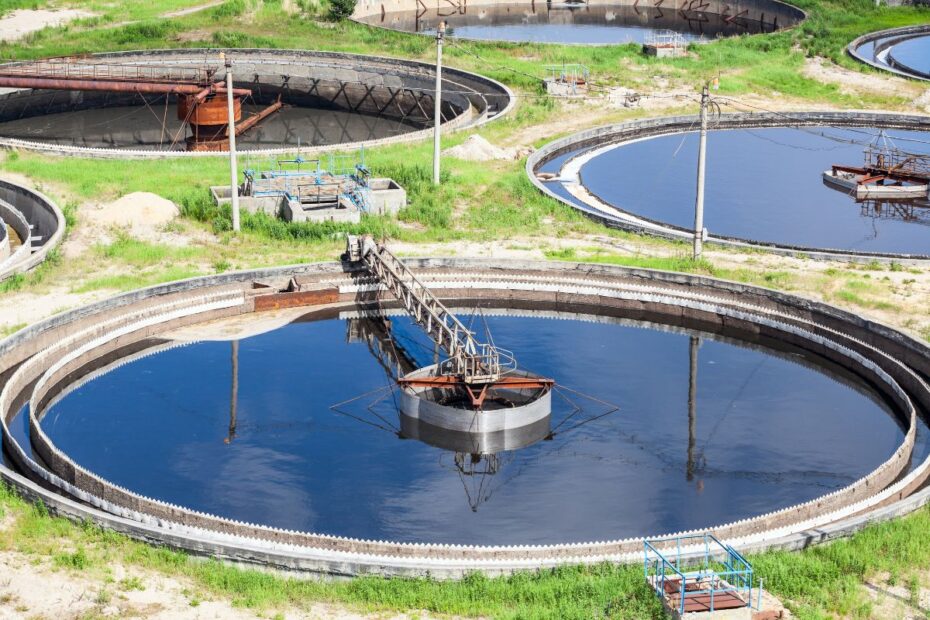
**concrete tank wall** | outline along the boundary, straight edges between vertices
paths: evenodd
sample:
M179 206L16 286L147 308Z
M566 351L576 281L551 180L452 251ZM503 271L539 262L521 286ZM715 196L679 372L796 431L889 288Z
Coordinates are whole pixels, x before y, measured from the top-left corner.
M0 281L10 276L33 268L45 260L49 252L55 249L63 239L66 225L63 213L54 202L40 193L4 179L0 179L0 216L15 229L23 242L23 247L0 264ZM5 240L8 245L10 240L6 235Z
M635 140L693 131L700 121L699 116L674 116L643 119L587 129L546 144L528 157L525 168L527 175L539 191L564 204L579 210L592 219L606 226L682 241L693 240L693 231L682 227L637 215L609 205L607 209L600 209L595 206L600 200L590 195L583 203L580 199L569 200L552 191L543 181L536 177L536 171L547 162L559 156L594 147L623 144ZM918 131L930 131L930 115L922 115L876 112L770 112L721 114L714 122L714 130L749 128L830 125L834 127L875 127L904 129ZM707 241L738 248L751 248L792 255L801 253L814 258L826 258L831 260L892 262L897 261L930 262L930 252L923 255L865 252L793 246L710 234Z
M598 265L512 261L504 270L496 261L456 259L411 259L408 264L445 300L499 299L505 304L548 303L589 312L613 312L632 318L660 312L672 322L687 318L713 328L785 339L846 365L860 376L872 377L908 420L906 440L891 458L872 473L841 490L806 503L712 529L735 544L753 548L801 546L814 538L825 539L855 530L873 518L886 518L918 507L928 500L927 494L911 496L925 481L928 461L922 461L905 474L915 434L916 408L930 409L930 390L920 376L930 370L930 348L906 335L831 306L761 288L695 276ZM95 506L83 508L0 467L0 476L34 497L42 497L54 512L84 518L139 537L211 555L267 565L342 574L366 573L456 576L478 569L492 574L568 563L635 560L641 556L642 540L589 542L535 547L477 547L364 541L307 533L281 531L225 520L135 495L81 469L48 442L40 450L64 476L59 478L38 466L30 472ZM161 285L123 295L47 319L0 342L0 368L12 369L20 361L30 358L15 370L0 395L4 423L34 380L43 377L32 394L41 408L47 389L79 368L81 356L112 352L173 325L255 310L255 281L287 283L291 278L338 293L312 296L301 303L355 304L358 293L357 265L317 264L226 274ZM9 434L3 433L7 447L26 466L27 458ZM46 442L38 426L35 441Z

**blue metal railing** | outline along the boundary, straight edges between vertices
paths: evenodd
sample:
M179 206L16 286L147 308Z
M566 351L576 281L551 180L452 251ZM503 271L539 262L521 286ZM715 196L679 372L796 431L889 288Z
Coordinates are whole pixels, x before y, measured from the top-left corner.
M365 213L371 210L370 170L366 167L364 149L360 149L357 154L331 154L315 159L305 159L299 155L292 159L281 159L270 162L262 169L249 164L243 172L251 196L257 197L280 196L291 202L300 202L303 197L333 196L337 201L343 199ZM333 189L331 193L324 190Z
M658 596L666 597L666 582L677 582L679 599L677 603L680 614L684 614L689 599L710 597L709 611L714 612L716 599L723 595L731 593L743 600L748 607L752 607L753 575L752 566L738 551L720 541L710 533L670 537L644 541L644 577L651 582ZM697 588L688 590L689 583ZM761 605L761 588L758 597Z

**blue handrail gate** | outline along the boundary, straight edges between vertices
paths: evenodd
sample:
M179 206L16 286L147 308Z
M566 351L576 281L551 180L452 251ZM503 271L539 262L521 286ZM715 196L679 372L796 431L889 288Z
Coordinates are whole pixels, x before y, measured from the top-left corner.
M710 533L644 540L644 576L660 597L668 598L671 606L677 607L682 617L689 608L713 612L719 608L752 607L753 571L751 564L731 546L723 543Z

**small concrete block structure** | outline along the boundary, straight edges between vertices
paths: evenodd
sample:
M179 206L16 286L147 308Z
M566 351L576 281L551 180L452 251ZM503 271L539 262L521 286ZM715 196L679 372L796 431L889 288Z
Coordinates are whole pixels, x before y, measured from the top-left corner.
M555 78L546 78L544 82L547 94L551 96L564 98L581 97L587 95L587 84L562 80Z
M667 46L659 45L647 43L643 45L643 53L649 56L653 56L657 58L668 58L683 57L687 55L687 47Z
M243 196L240 195L240 208L251 213L256 213L261 212L276 217L280 216L282 199L280 197L270 196L261 197ZM210 190L215 204L220 205L231 204L231 192L229 186L211 186Z
M394 215L401 209L407 205L407 197L405 189L392 179L386 178L372 178L369 182L369 187L371 191L370 210L372 213L380 215Z
M260 212L289 221L334 222L359 223L363 210L346 196L333 193L315 195L321 201L290 199L285 195L248 196L240 194L240 208L251 213ZM367 207L363 211L376 215L394 215L407 204L406 190L391 178L372 178L368 180L367 193ZM210 191L216 205L231 204L231 192L229 186L211 186Z
M550 96L568 98L587 96L588 88L589 70L585 65L569 64L565 65L547 66L548 77L543 80L546 91Z
M660 58L682 57L687 55L688 42L684 38L681 33L668 30L664 30L655 33L647 38L643 45L643 53L649 56Z
M303 204L297 201L282 200L281 218L290 222L325 222L356 223L360 222L361 212L356 206L341 199L337 205L327 203L323 205L315 204Z

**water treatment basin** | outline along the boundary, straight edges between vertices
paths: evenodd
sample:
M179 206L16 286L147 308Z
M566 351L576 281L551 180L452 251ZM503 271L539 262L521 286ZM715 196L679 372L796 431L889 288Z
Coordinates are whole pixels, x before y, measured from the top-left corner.
M721 37L772 32L798 23L805 17L803 12L787 4L771 0L744 1L734 5L714 0L710 2L682 2L673 7L661 3L645 6L635 2L613 1L539 2L482 2L424 3L411 0L363 0L357 4L352 18L364 24L405 32L434 35L440 20L447 24L447 36L468 39L520 42L595 45L642 43L658 33L675 32L686 41L711 40Z

